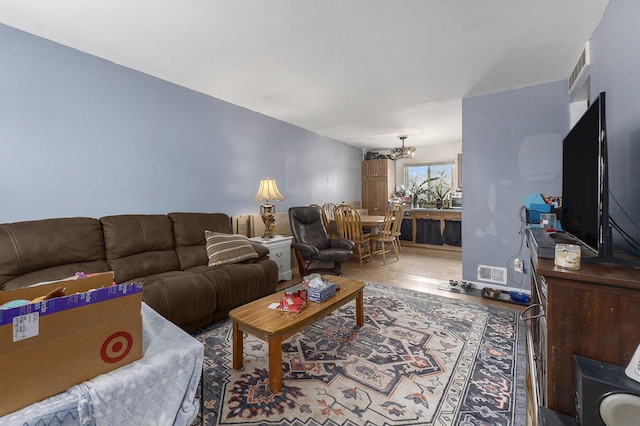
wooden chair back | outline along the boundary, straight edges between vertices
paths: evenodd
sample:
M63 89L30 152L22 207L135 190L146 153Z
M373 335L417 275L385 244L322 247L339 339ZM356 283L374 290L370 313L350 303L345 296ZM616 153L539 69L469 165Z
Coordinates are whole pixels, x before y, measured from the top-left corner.
M335 219L334 210L335 212L336 205L333 203L326 203L324 204L323 204L322 208L325 213L327 217L330 221Z
M378 237L393 238L393 229L395 221L394 220L394 210L391 209L386 212L384 220L379 230Z
M335 216L334 212L336 205L332 203L326 203L322 205L323 219L326 228L331 238L338 238L337 226L335 224Z
M340 205L335 210L335 221L337 225L340 238L348 239L355 242L363 239L363 234L360 215L356 210L346 205Z
M354 255L359 258L361 265L364 258L371 258L370 237L365 235L364 235L362 227L360 215L357 210L349 206L341 204L335 208L335 219L340 237L352 241L356 246L354 251Z
M393 223L392 234L393 235L397 237L399 237L401 228L401 226L404 216L404 207L401 205L395 205L392 209L393 215L395 219Z
M373 255L382 255L384 264L386 264L387 243L391 244L393 250L397 260L399 260L399 253L400 251L398 233L400 224L403 218L403 208L400 206L395 206L386 212L383 224L378 235L372 237L373 242L377 243L377 247L372 251Z

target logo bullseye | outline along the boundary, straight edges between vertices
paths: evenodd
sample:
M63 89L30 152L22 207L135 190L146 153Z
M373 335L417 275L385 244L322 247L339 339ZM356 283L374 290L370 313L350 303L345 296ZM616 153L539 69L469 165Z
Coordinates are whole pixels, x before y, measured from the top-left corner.
M115 363L124 359L130 352L133 346L133 339L130 333L122 331L111 334L103 343L100 352L101 359L107 363Z

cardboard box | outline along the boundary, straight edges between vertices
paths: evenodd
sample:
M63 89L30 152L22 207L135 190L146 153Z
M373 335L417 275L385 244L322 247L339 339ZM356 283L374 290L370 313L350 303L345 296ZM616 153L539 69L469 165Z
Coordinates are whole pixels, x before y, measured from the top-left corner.
M6 310L0 310L0 416L7 414L61 392L72 386L129 363L142 357L142 322L141 311L142 289L135 284L123 285L113 285L113 273L109 272L71 281L63 281L15 290L0 292L0 305L12 300L20 299L31 300L49 293L57 287L65 287L65 296Z

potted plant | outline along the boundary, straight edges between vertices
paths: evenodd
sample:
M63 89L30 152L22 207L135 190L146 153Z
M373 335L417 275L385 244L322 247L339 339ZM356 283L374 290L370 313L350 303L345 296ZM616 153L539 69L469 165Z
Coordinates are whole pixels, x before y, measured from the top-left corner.
M429 182L434 180L437 178L427 178L423 180L418 176L414 176L408 183L406 191L411 198L412 202L412 208L417 208L420 202L428 202L430 193Z
M442 208L448 201L449 196L452 189L451 186L446 179L445 172L441 171L438 176L431 179L437 181L436 183L430 186L430 194L432 199L435 200L436 208Z

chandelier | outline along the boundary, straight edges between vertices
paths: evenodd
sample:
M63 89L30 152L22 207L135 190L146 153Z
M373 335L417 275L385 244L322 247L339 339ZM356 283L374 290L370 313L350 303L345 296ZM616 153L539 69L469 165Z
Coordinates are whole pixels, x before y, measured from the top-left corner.
M398 137L402 142L402 147L394 148L392 149L391 156L392 159L395 160L403 158L411 158L415 156L415 147L405 147L404 142L409 136L403 135Z

